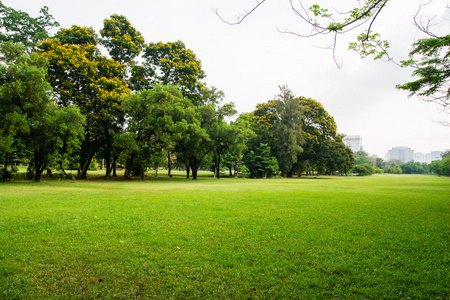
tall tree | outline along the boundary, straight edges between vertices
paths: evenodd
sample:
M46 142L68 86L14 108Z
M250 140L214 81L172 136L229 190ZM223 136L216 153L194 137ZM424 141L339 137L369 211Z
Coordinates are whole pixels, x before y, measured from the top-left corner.
M298 100L304 112L303 125L302 129L305 142L303 147L304 151L299 155L298 160L299 162L298 169L300 173L305 171L308 173L313 166L317 171L324 170L323 160L320 156L328 155L328 151L333 151L331 145L335 145L330 141L339 141L339 137L337 133L337 127L333 117L329 115L322 105L317 101L309 98L299 97ZM326 142L329 147L324 147ZM323 150L327 148L327 152Z
M109 19L104 19L104 26L100 33L103 39L102 42L105 47L109 50L109 53L114 60L121 63L131 63L141 52L144 45L144 39L139 31L136 30L126 18L125 16L113 14Z
M165 85L169 84L178 85L184 97L189 98L196 105L200 104L202 98L201 93L203 86L201 80L206 77L201 65L200 61L192 50L186 48L185 44L180 41L175 42L163 43L162 42L152 43L145 47L143 56L146 60L144 64L147 68L151 70L150 73L154 73L155 81Z
M55 21L53 16L48 11L48 7L44 6L40 12L40 16L35 18L31 17L28 13L5 6L0 0L0 41L4 42L9 41L15 43L20 43L26 47L28 54L35 50L38 44L43 40L49 37L48 31L53 28L59 26L58 22Z
M275 144L273 149L283 176L292 176L294 166L297 162L297 157L303 150L301 146L304 141L302 135L302 125L303 113L299 102L295 97L291 90L286 86L280 86L280 93L277 97L277 118L275 119L273 132L274 136Z
M141 179L144 180L145 169L153 161L152 156L160 156L161 150L165 148L167 152L172 152L179 141L184 141L189 143L193 137L193 133L191 127L199 126L196 110L189 99L184 98L176 86L170 85L164 86L156 84L152 90L145 90L128 96L124 101L124 105L127 116L128 122L127 130L134 133L136 137L137 152L137 156L141 169Z
M30 160L34 174L34 180L39 182L42 173L49 165L53 157L64 147L66 152L70 152L76 149L83 138L83 130L84 118L80 113L77 107L71 106L61 108L56 106L51 97L51 87L46 80L47 62L45 58L35 53L28 55L22 46L9 43L2 43L0 50L2 55L2 62L0 66L0 109L2 113L1 126L15 127L11 130L7 130L14 135L6 138L10 141L19 141L24 148L22 154Z
M97 46L98 38L93 30L85 27L74 26L67 29L61 29L54 39L47 40L40 44L41 54L49 60L49 81L55 90L58 103L65 106L75 104L80 107L82 114L86 116L87 121L84 141L79 153L79 167L78 178L82 179L86 178L87 170L95 154L100 154L107 162L107 166L111 165L110 158L114 135L120 132L123 125L123 113L120 108L121 97L129 92L125 79L125 66L113 60L102 56Z

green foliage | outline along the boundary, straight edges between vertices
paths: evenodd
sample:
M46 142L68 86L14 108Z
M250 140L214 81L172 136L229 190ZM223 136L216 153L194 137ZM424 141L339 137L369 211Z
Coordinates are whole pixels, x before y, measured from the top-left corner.
M389 0L362 0L357 6L352 9L343 9L338 12L335 8L336 13L332 13L329 9L324 8L317 4L311 6L306 10L299 10L295 9L297 15L305 21L312 27L312 31L308 36L314 36L320 34L334 34L336 44L336 35L343 34L355 29L362 29L363 32L357 37L357 41L349 43L349 49L357 52L363 57L374 55L377 60L385 57L389 57L387 51L389 47L389 42L380 38L380 34L371 32L372 25ZM314 17L309 16L308 11L312 12Z
M450 158L448 157L442 160L438 160L434 161L429 165L428 170L429 172L434 173L438 175L450 176Z
M445 112L448 107L450 94L449 84L450 72L450 35L439 37L435 36L427 39L421 39L414 43L413 49L410 53L411 60L402 61L404 67L412 67L415 69L412 75L419 78L418 80L409 82L401 85L397 85L397 89L409 90L410 96L415 95L423 97L427 101L432 101L442 106ZM413 58L416 54L421 57L420 61Z
M151 70L150 73L155 74L154 81L165 85L171 84L178 85L184 97L188 98L195 104L200 104L201 100L201 90L203 87L201 80L206 77L204 72L201 67L201 63L192 50L186 48L185 44L180 41L169 43L151 43L145 48L143 57L146 59L145 66Z
M302 122L302 134L305 140L303 147L303 152L299 154L298 161L302 162L297 167L300 174L305 171L308 172L313 168L320 172L331 174L338 170L342 174L347 174L352 168L354 159L351 150L343 144L342 137L337 134L337 127L333 117L329 115L322 105L318 101L308 98L300 97L298 100L304 112L305 117Z
M401 170L402 168L402 173L405 174L421 174L425 173L425 170L423 168L422 164L421 164L418 162L411 162L413 161L406 163L400 165Z
M130 63L135 57L139 55L143 48L144 44L144 39L139 31L136 30L124 16L115 14L108 19L104 19L104 26L100 33L103 39L102 42L105 47L109 50L109 53L114 60L121 63Z
M28 13L21 11L17 11L11 7L6 7L0 0L0 42L6 42L19 43L26 47L28 54L35 50L39 42L49 37L48 32L51 28L59 26L58 22L55 21L52 15L48 13L48 9L45 5L40 12L41 16L35 18L30 17Z
M374 170L374 174L383 174L383 172L384 172L382 168L375 168Z
M385 170L385 173L396 174L402 174L403 172L401 167L399 166L401 165L395 165L397 164L393 163Z
M354 166L352 172L358 174L358 176L368 176L372 175L375 171L375 168L369 164L367 163L363 163L365 164L359 164Z
M450 176L450 157L446 157L448 158L443 159L441 165L441 174L446 176Z
M252 178L262 178L269 177L277 173L278 167L278 163L276 158L270 155L271 151L270 147L266 144L262 144L255 151L251 150L244 157L244 163L249 171Z
M357 151L354 155L355 159L355 165L361 165L359 164L369 163L369 156L367 152L362 150L359 150L361 151Z
M142 166L142 170L154 164L155 158L161 156L161 150L164 149L170 153L174 151L181 154L180 159L184 154L188 161L190 156L198 154L203 155L201 148L205 139L210 140L205 129L201 128L200 118L201 116L198 108L193 105L190 100L183 97L177 86L171 85L155 85L152 90L144 90L126 97L123 105L128 121L127 130L135 134L138 153L139 164ZM141 174L143 177L143 170Z
M277 97L276 107L277 117L273 125L274 126L273 130L274 142L273 152L277 159L280 170L283 176L287 176L292 175L293 166L297 163L297 157L303 150L301 146L304 142L302 135L302 119L304 118L300 104L293 93L289 90L287 86L280 86L280 93Z
M98 38L92 29L84 27L73 26L68 29L61 29L54 39L44 41L40 46L40 54L49 61L48 79L56 94L58 104L64 106L76 104L86 118L85 138L80 150L79 173L79 178L85 178L87 169L92 158L97 155L105 159L108 173L111 167L112 148L114 135L121 132L124 121L124 114L121 107L121 100L123 96L130 92L124 77L126 69L124 65L101 55L97 45Z
M73 106L62 108L57 107L50 97L52 89L46 80L47 62L45 58L35 53L28 55L22 46L9 43L2 43L0 50L2 57L2 63L0 67L0 110L3 116L1 123L2 127L1 134L6 136L7 143L0 144L5 152L16 149L20 156L26 157L34 165L31 169L35 175L33 180L40 181L40 177L45 168L51 165L52 161L63 152L70 153L77 149L83 138L83 128L85 119L80 113L78 108Z
M381 158L378 158L377 156L375 163L376 167L380 169L384 169L385 165L386 165L385 161Z
M73 27L68 28L64 28L59 30L55 38L57 38L61 43L63 45L69 44L70 45L84 46L85 47L91 45L96 46L98 43L98 36L92 28L82 27L75 25L71 26ZM90 49L95 49L96 52L97 49L90 47ZM94 51L91 52L94 53Z

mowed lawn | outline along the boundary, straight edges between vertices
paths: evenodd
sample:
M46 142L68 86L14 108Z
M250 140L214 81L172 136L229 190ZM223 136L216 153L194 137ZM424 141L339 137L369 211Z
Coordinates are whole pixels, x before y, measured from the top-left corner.
M400 299L450 299L450 178L418 175L376 175L369 177L335 177L276 179L241 179L200 177L195 183L180 176L169 179L163 176L145 182L89 180L85 181L49 180L39 183L15 181L0 185L0 299Z

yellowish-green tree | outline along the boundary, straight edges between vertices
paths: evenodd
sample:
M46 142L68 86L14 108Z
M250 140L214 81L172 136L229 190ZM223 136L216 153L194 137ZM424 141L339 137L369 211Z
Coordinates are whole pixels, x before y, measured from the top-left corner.
M105 159L107 168L107 174L110 174L111 162L111 151L113 143L113 136L122 130L124 118L120 103L123 96L128 93L129 89L125 81L125 65L101 55L97 45L97 36L93 30L85 27L74 26L59 31L55 38L44 41L40 46L40 54L49 60L49 72L48 80L54 89L58 103L64 106L74 104L78 105L81 111L86 117L85 139L79 154L79 178L85 178L90 163L96 154Z

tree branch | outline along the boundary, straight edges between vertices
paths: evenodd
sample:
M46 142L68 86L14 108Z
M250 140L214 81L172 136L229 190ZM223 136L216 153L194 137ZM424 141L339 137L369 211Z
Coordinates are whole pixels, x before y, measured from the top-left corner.
M219 13L217 9L213 9L213 10L218 17L225 23L229 25L238 25L242 23L245 19L257 9L264 3L267 1L265 0L260 0L256 2L258 3L249 11L250 12L244 11L244 14L238 14L240 15L236 17L238 21L234 22L230 22L224 19Z

